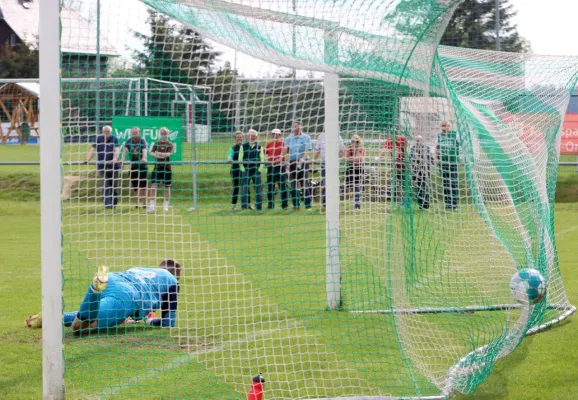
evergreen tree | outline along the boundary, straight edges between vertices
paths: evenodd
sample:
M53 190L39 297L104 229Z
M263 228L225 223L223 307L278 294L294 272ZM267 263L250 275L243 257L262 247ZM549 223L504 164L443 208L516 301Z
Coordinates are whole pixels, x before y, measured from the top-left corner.
M212 127L214 131L221 132L232 132L234 129L234 123L236 106L235 97L235 79L239 75L237 70L233 69L230 63L227 62L207 79L207 86L212 87L212 101L215 105L217 109L213 109L212 122Z
M0 79L31 78L39 78L39 57L38 46L30 46L27 44L22 42L18 43L13 47L7 42L0 46Z
M495 29L496 23L495 0L465 0L456 10L451 19L441 40L441 44L460 47L491 50L496 50L496 40ZM500 0L500 42L502 51L519 52L529 51L531 46L518 34L516 25L513 24L512 19L517 13L509 0Z
M519 34L517 30L517 26L512 22L513 18L518 14L515 8L510 2L510 0L501 0L500 13L500 47L502 51L517 52L528 52L532 49L530 43ZM491 43L495 50L496 44L495 28L496 20L496 14L493 12L486 26L489 31L489 35L491 38Z

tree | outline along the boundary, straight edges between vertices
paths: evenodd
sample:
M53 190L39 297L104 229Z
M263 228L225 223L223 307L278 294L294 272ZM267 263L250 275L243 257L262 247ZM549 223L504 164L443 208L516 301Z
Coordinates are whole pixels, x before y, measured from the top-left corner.
M500 47L502 51L515 52L527 52L531 51L531 44L517 32L517 26L511 22L517 14L517 12L512 4L510 4L510 0L501 0L500 15ZM496 20L496 14L493 12L487 26L493 47L495 50L496 38L495 34Z
M153 10L149 10L147 21L151 29L151 36L141 33L135 33L135 37L143 41L144 47L143 51L134 51L134 57L137 62L135 73L157 79L186 84L201 85L205 84L220 53L216 51L196 32L184 26L172 22L168 17Z
M23 42L17 43L13 48L7 42L0 46L0 79L29 78L39 78L39 57L38 46L30 46Z
M398 38L412 38L421 39L432 26L436 26L432 23L440 17L440 14L447 11L448 5L444 3L433 0L401 0L391 12L383 19L382 26L390 28L395 27L397 33L403 35Z
M233 131L234 127L235 112L236 108L235 95L236 95L234 86L236 77L238 77L238 71L232 68L230 62L224 62L226 63L207 79L207 86L211 87L212 91L212 97L211 101L215 104L211 121L212 129L217 132L229 132Z
M446 45L478 49L496 50L496 42L495 28L496 24L495 0L465 0L455 11L447 27L441 40L441 45ZM529 51L530 47L527 41L518 34L516 25L511 20L518 14L509 0L500 0L500 42L502 51L517 52Z

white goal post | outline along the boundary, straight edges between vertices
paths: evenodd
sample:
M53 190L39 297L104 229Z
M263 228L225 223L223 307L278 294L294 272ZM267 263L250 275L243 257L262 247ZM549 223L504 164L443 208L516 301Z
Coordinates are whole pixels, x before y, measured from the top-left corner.
M62 315L63 305L62 297L63 279L61 271L61 251L62 251L60 190L62 181L60 159L61 130L60 55L60 31L59 27L60 7L60 0L43 0L40 5L43 18L40 18L39 34L41 38L39 71L45 93L40 100L40 106L44 111L40 125L45 134L40 146L41 215L41 262L43 326L42 335L43 398L53 400L64 399L63 376L64 372Z

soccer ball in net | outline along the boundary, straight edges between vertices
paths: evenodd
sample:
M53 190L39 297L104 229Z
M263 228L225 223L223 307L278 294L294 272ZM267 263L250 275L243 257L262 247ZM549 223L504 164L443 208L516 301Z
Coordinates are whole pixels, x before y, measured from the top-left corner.
M519 271L510 279L510 288L513 298L520 303L525 304L537 304L543 299L546 293L547 289L546 281L540 272L535 269L527 268Z

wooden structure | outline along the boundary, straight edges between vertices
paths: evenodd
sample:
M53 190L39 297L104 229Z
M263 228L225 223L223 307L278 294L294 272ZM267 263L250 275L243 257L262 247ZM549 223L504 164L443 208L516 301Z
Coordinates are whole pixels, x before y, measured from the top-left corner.
M1 143L5 144L10 138L14 138L13 133L16 133L20 140L20 144L24 145L30 136L40 137L39 128L39 115L38 100L40 95L38 83L6 83L0 87L0 133Z

